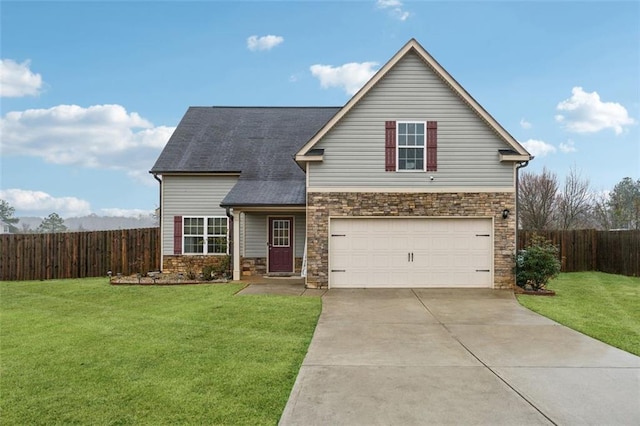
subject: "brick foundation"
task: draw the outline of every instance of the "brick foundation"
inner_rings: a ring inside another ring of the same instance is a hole
[[[515,277],[513,273],[513,255],[515,251],[515,192],[481,193],[352,193],[348,192],[322,193],[309,192],[307,196],[307,287],[323,287],[328,285],[328,235],[329,217],[372,217],[381,216],[390,217],[399,216],[408,217],[412,216],[431,217],[494,217],[494,288],[512,288],[515,284]],[[511,213],[507,219],[502,219],[502,210],[509,209]]]

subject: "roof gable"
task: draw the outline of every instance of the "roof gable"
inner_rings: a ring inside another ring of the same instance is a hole
[[[531,159],[530,155],[522,145],[511,135],[472,97],[415,39],[412,39],[401,49],[354,95],[341,110],[330,119],[296,154],[296,161],[308,161],[309,155],[316,145],[338,122],[348,114],[355,105],[359,103],[378,82],[403,58],[411,52],[417,54],[424,63],[432,69],[436,75],[480,117],[521,159]]]

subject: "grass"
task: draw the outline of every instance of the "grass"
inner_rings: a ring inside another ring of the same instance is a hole
[[[551,297],[518,295],[519,302],[526,307],[573,329],[636,355],[640,356],[640,278],[608,274],[597,272],[582,272],[578,273],[564,273],[549,283],[548,288],[556,291],[556,296]]]
[[[0,282],[0,410],[3,424],[104,424],[115,425],[138,424],[276,424],[283,410],[314,331],[321,308],[320,298],[272,296],[233,296],[243,287],[239,284],[179,286],[110,286],[104,278],[34,282]]]

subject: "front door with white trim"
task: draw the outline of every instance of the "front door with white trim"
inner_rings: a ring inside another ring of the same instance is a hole
[[[268,272],[293,272],[293,265],[294,261],[293,254],[293,240],[294,236],[293,227],[293,217],[269,217],[269,221],[268,260]]]

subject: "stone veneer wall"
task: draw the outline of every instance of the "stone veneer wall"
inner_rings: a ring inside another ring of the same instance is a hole
[[[203,268],[208,265],[218,265],[223,260],[225,256],[219,255],[176,255],[170,256],[164,255],[163,260],[162,271],[168,273],[185,273],[193,272],[197,274],[201,273]]]
[[[199,274],[206,265],[217,265],[224,257],[211,255],[207,256],[193,255],[175,255],[173,256],[164,256],[162,272],[171,273],[182,273],[186,274],[192,272]],[[267,259],[264,257],[257,257],[253,258],[245,257],[241,257],[241,276],[261,276],[267,274]],[[301,270],[302,262],[302,257],[296,257],[294,265],[295,270],[294,273],[299,274]]]
[[[328,226],[330,217],[371,217],[380,216],[391,217],[395,216],[402,217],[418,216],[431,217],[494,217],[494,288],[512,288],[515,284],[515,277],[513,271],[513,255],[515,251],[515,192],[467,193],[357,193],[346,192],[320,193],[308,192],[307,197],[307,287],[324,287],[328,285]],[[505,208],[511,210],[508,219],[502,219],[502,212]]]
[[[267,259],[264,257],[257,257],[253,258],[243,257],[241,259],[241,276],[261,276],[267,274]]]
[[[257,257],[253,258],[247,257],[241,257],[241,276],[261,276],[267,274],[267,259],[263,257]],[[302,262],[302,257],[296,257],[295,260],[294,273],[298,274],[301,270]]]

